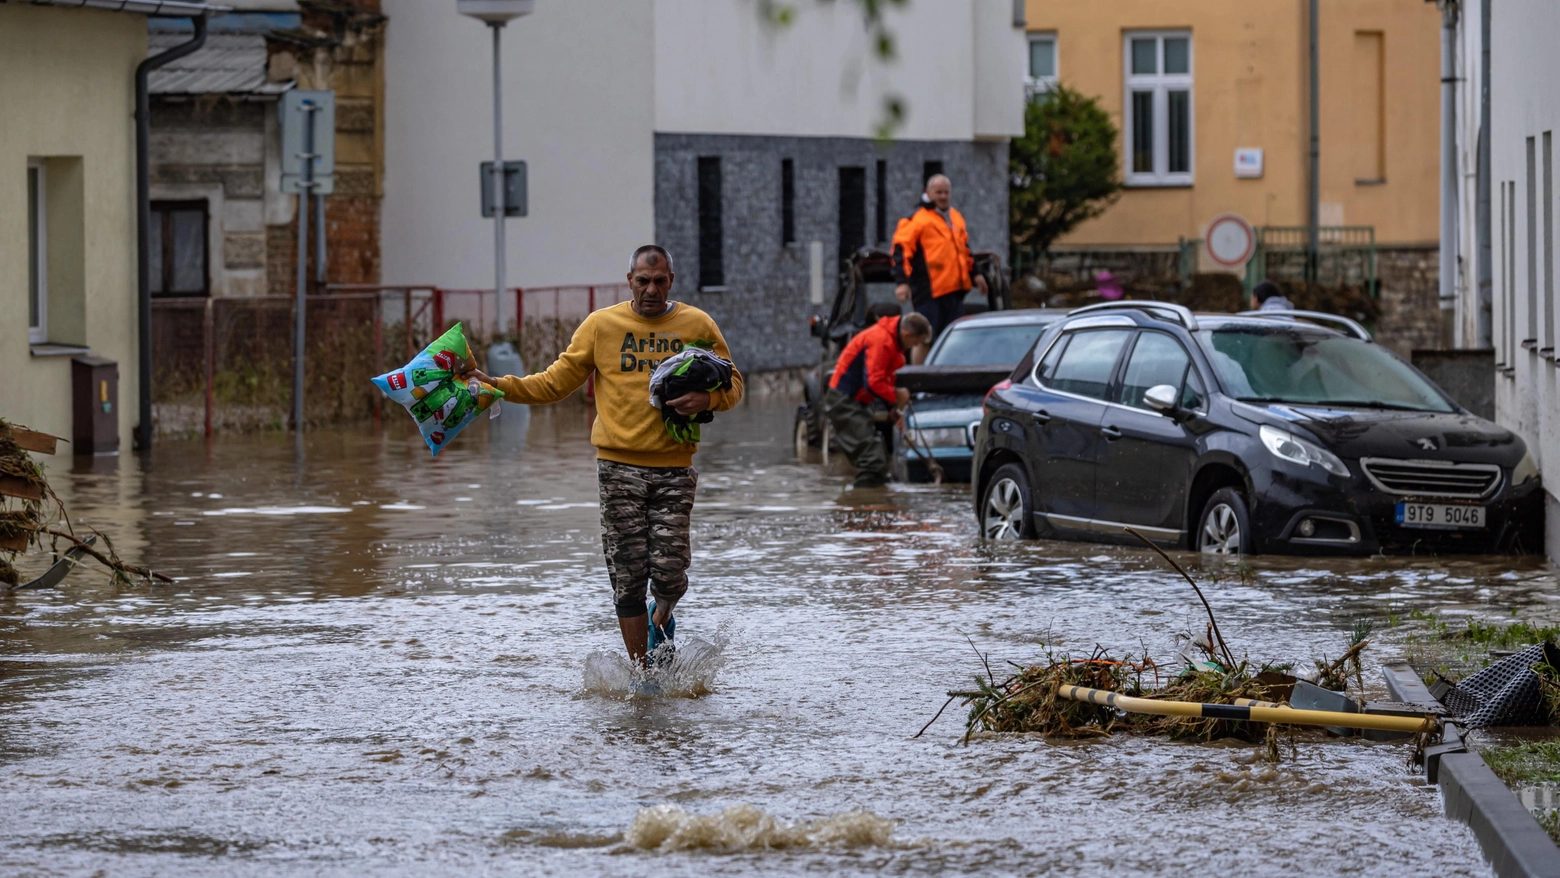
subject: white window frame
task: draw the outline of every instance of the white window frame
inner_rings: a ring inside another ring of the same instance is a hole
[[[1124,183],[1131,187],[1189,186],[1194,184],[1196,159],[1195,108],[1195,48],[1192,30],[1138,30],[1123,32],[1122,57],[1124,82],[1123,97],[1123,153]],[[1185,38],[1188,46],[1188,72],[1184,74],[1132,74],[1132,40],[1155,38],[1157,71],[1164,69],[1164,43],[1166,38]],[[1134,91],[1152,91],[1152,116],[1154,131],[1153,172],[1137,172],[1133,170],[1133,148],[1134,140],[1132,95]],[[1188,143],[1187,172],[1169,173],[1168,92],[1181,90],[1188,93],[1187,139]]]
[[[46,169],[44,162],[38,159],[27,159],[27,174],[36,178],[36,200],[33,206],[34,216],[28,218],[29,225],[36,224],[36,260],[29,273],[35,275],[38,281],[36,293],[29,287],[29,312],[32,305],[32,297],[36,294],[38,309],[38,325],[33,325],[29,316],[29,344],[43,344],[48,342],[47,314],[48,310],[47,234],[46,211],[47,200]]]
[[[1057,83],[1060,69],[1059,42],[1056,31],[1035,31],[1028,34],[1024,64],[1024,79],[1027,97],[1033,97],[1053,90]],[[1050,42],[1052,47],[1053,72],[1050,76],[1034,77],[1030,69],[1030,46],[1037,42]]]

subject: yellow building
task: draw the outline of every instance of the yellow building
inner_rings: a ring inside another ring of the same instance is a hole
[[[1031,44],[1029,76],[1039,87],[1056,80],[1099,99],[1118,125],[1126,191],[1113,207],[1060,242],[1059,247],[1162,245],[1202,235],[1210,219],[1224,212],[1238,212],[1255,226],[1304,226],[1308,221],[1308,0],[1026,0]],[[1439,12],[1424,0],[1320,0],[1319,52],[1320,90],[1320,225],[1374,226],[1378,245],[1425,245],[1438,238]],[[1237,150],[1248,162],[1237,169]]]
[[[134,72],[147,53],[147,19],[142,13],[162,6],[165,14],[206,9],[201,3],[71,3],[106,8],[55,8],[45,4],[0,3],[0,376],[0,417],[68,438],[73,432],[72,361],[90,355],[118,363],[117,423],[120,448],[129,449],[137,409],[137,257],[134,110]],[[108,388],[92,387],[93,397]],[[101,413],[103,399],[92,400]]]

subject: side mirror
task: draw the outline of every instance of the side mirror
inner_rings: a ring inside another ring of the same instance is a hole
[[[1149,388],[1144,395],[1144,402],[1151,409],[1162,414],[1172,415],[1179,410],[1178,396],[1180,392],[1174,387],[1166,383]]]

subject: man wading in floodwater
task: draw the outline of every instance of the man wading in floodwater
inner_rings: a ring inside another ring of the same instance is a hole
[[[633,254],[628,275],[633,300],[593,312],[579,325],[566,351],[542,373],[493,379],[476,369],[467,374],[501,388],[507,400],[528,404],[550,404],[568,397],[594,372],[597,415],[590,436],[597,453],[604,550],[622,639],[633,662],[644,664],[652,623],[659,638],[671,638],[673,609],[688,587],[690,519],[698,473],[691,465],[696,443],[678,443],[668,435],[661,410],[650,404],[650,378],[657,364],[690,346],[709,347],[728,362],[732,357],[713,318],[693,306],[668,301],[674,278],[671,257],[661,246],[644,245]],[[743,384],[740,374],[732,368],[730,390],[688,393],[666,403],[682,415],[729,410],[742,398]],[[655,608],[647,625],[646,584]]]

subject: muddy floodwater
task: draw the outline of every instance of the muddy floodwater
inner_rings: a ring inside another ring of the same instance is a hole
[[[698,643],[707,692],[697,697],[629,698],[611,678],[619,642],[600,551],[594,463],[583,406],[507,414],[496,432],[481,423],[435,460],[406,424],[311,432],[300,451],[285,435],[161,443],[150,460],[51,461],[54,484],[80,520],[110,532],[123,554],[180,578],[176,586],[121,588],[84,569],[59,588],[0,598],[0,875],[503,875],[970,874],[1490,874],[1468,829],[1443,818],[1440,794],[1406,766],[1406,746],[1302,738],[1297,757],[1270,767],[1247,745],[1202,746],[1128,737],[1062,744],[1029,737],[985,738],[960,746],[964,718],[952,708],[923,738],[912,738],[946,697],[982,669],[965,636],[999,664],[1037,659],[1048,645],[1081,654],[1100,646],[1174,659],[1177,633],[1203,626],[1195,595],[1146,550],[1071,543],[981,544],[964,485],[847,492],[844,471],[799,463],[790,444],[791,408],[779,399],[720,415],[700,453],[692,587],[679,612],[679,642]],[[1237,653],[1303,667],[1345,648],[1354,619],[1381,622],[1370,656],[1384,658],[1411,632],[1410,611],[1555,617],[1560,588],[1541,563],[1490,559],[1253,560],[1248,577],[1183,555],[1203,577],[1220,576],[1207,592]]]

